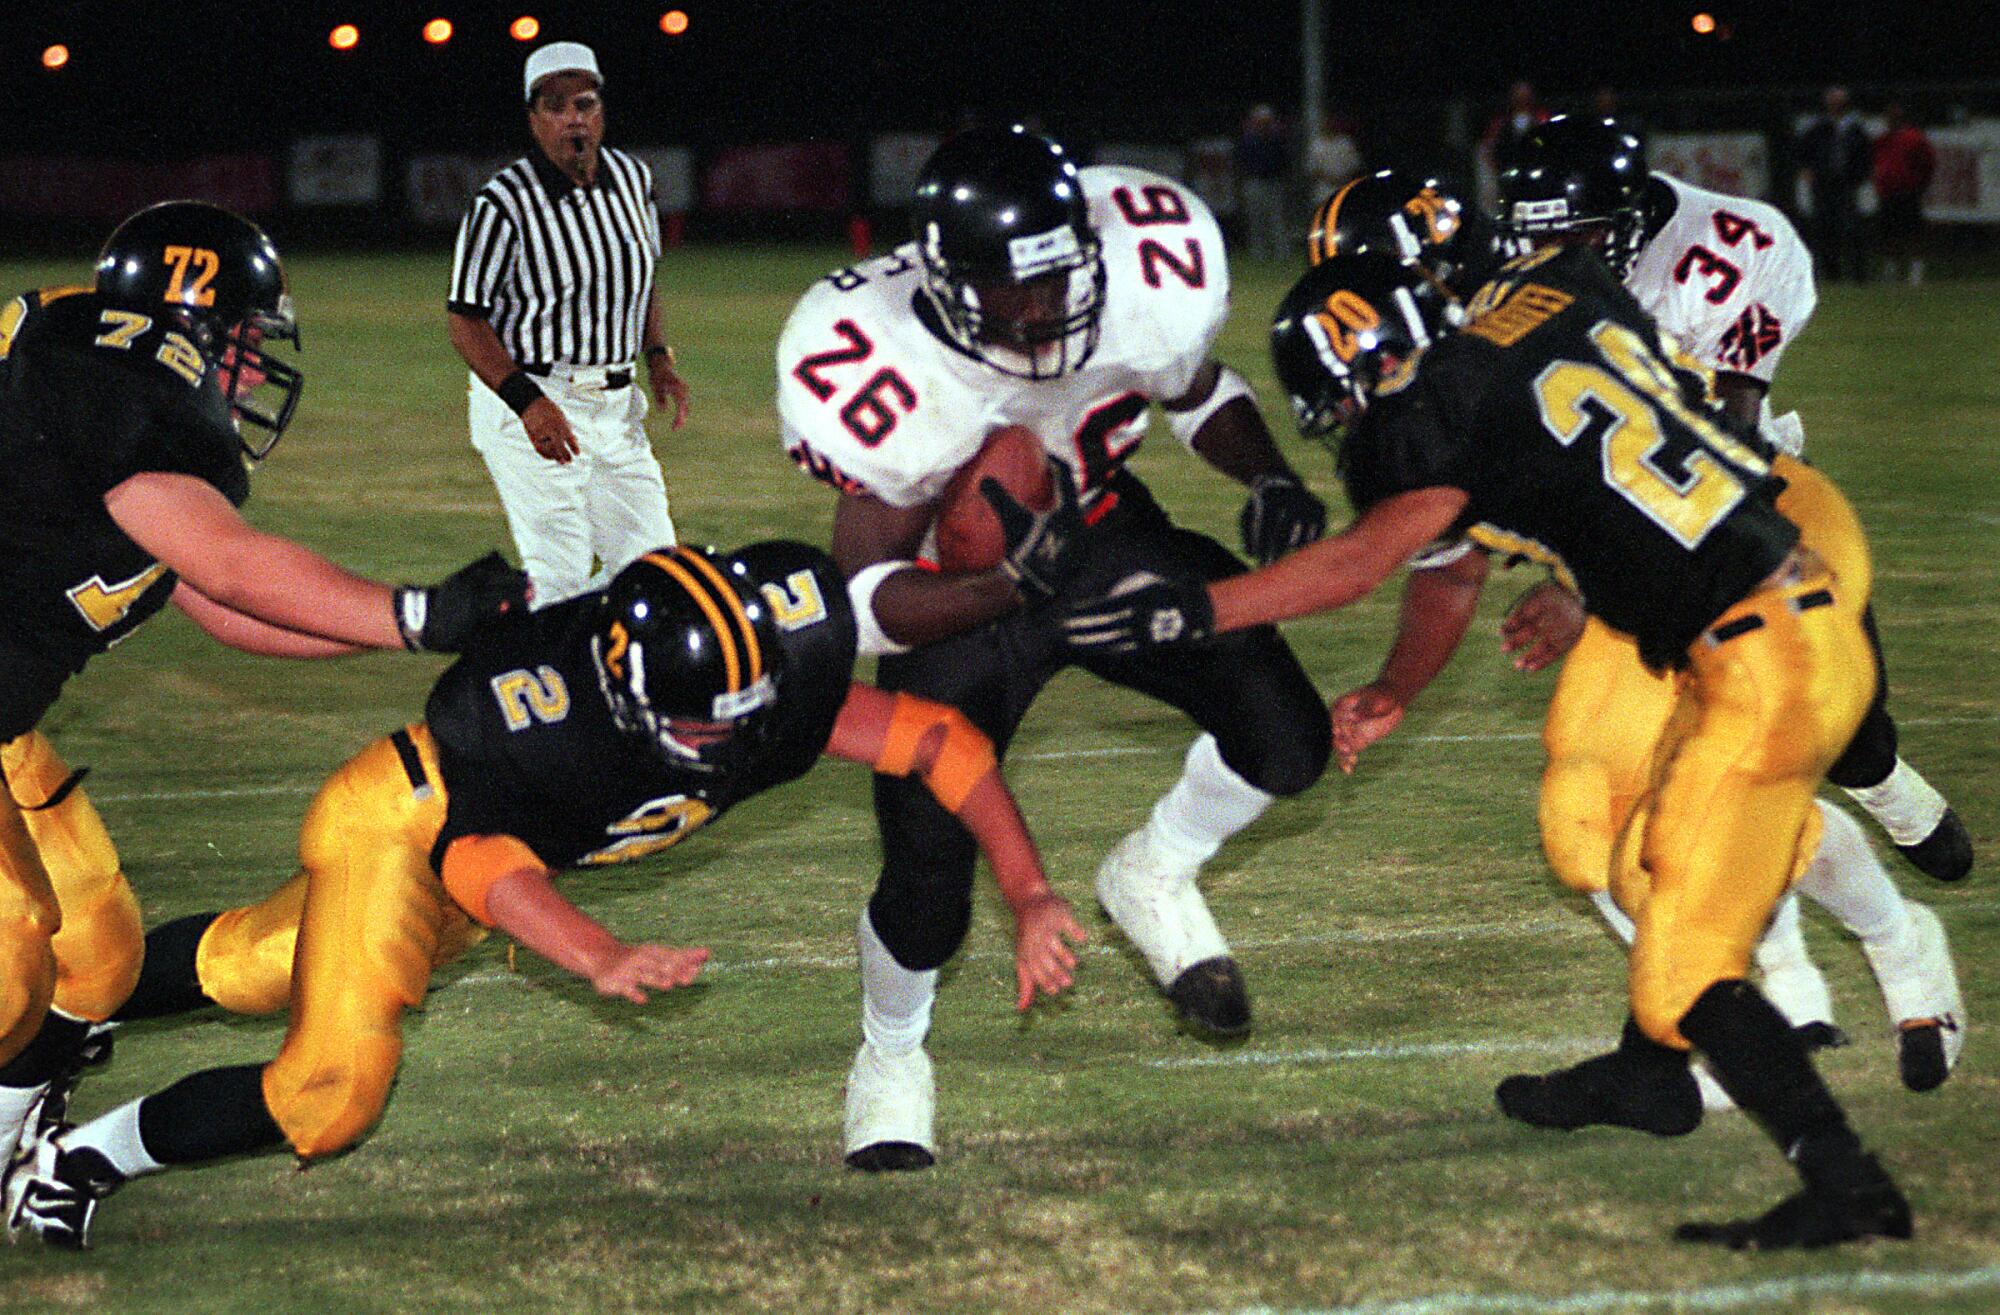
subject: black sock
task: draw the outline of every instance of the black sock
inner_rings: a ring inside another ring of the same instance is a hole
[[[40,1030],[22,1051],[0,1069],[0,1085],[20,1088],[37,1087],[66,1071],[73,1061],[89,1028],[89,1023],[71,1019],[51,1012],[45,1015]]]
[[[1632,1017],[1627,1017],[1617,1050],[1622,1059],[1648,1070],[1663,1070],[1669,1073],[1685,1069],[1689,1061],[1689,1053],[1658,1043],[1647,1036]]]
[[[113,1015],[115,1021],[128,1021],[177,1014],[215,1003],[201,991],[196,965],[197,950],[202,936],[220,915],[214,912],[188,916],[156,927],[146,935],[145,953],[139,980],[127,1002]]]
[[[175,1165],[204,1162],[228,1156],[277,1149],[285,1138],[266,1108],[261,1087],[262,1065],[244,1065],[200,1071],[143,1100],[139,1110],[139,1134],[148,1154],[163,1164]]]
[[[1792,1160],[1855,1153],[1860,1145],[1836,1099],[1817,1074],[1801,1042],[1785,1018],[1748,982],[1735,978],[1712,984],[1679,1022],[1680,1031],[1705,1054],[1718,1081],[1741,1108],[1755,1117]]]

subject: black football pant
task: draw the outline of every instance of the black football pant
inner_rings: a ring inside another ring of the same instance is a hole
[[[1320,695],[1274,626],[1233,633],[1203,647],[1091,659],[1076,663],[1100,678],[1175,706],[1216,739],[1223,761],[1246,781],[1276,796],[1291,796],[1311,786],[1325,770],[1330,754],[1330,723]],[[915,972],[940,966],[956,952],[970,925],[976,843],[918,780],[876,776],[873,791],[885,862],[868,910],[877,933],[898,962]],[[922,695],[957,708],[989,736],[1001,755],[1044,684],[1073,660],[1062,646],[1054,606],[1023,609],[969,632],[880,661],[877,683],[885,689]],[[1069,591],[1076,598],[1096,596],[1133,571],[1217,579],[1246,569],[1232,553],[1206,536],[1174,527],[1138,481],[1122,477],[1113,486],[1121,501],[1097,528],[1086,564]]]

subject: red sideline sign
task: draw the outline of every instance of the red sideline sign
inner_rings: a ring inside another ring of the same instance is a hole
[[[838,213],[848,210],[850,202],[849,149],[843,142],[815,142],[732,148],[717,154],[704,175],[701,196],[703,208],[719,211],[805,210]]]
[[[18,156],[0,158],[0,212],[47,218],[121,218],[144,206],[164,200],[191,199],[209,202],[239,212],[266,213],[278,205],[278,169],[272,157],[256,154],[236,154],[167,161]]]

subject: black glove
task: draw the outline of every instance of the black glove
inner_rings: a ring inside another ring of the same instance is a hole
[[[1328,518],[1325,506],[1293,473],[1285,472],[1260,475],[1250,486],[1249,498],[1239,517],[1245,553],[1264,565],[1323,536]]]
[[[1121,579],[1106,595],[1070,604],[1063,609],[1062,622],[1066,647],[1080,654],[1125,654],[1147,649],[1193,645],[1213,636],[1214,614],[1206,580],[1162,577],[1149,571],[1137,571]]]
[[[980,479],[979,489],[1000,522],[1007,550],[999,565],[1031,604],[1054,598],[1077,569],[1077,553],[1086,532],[1069,466],[1052,456],[1048,460],[1056,500],[1047,511],[1035,512],[1021,504],[991,475]]]
[[[394,591],[395,613],[405,646],[414,651],[457,652],[479,626],[508,613],[525,609],[528,601],[528,581],[526,573],[508,564],[498,552],[490,552],[433,586],[401,586]]]

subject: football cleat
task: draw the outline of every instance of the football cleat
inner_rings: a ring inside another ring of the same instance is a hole
[[[1239,1036],[1251,1029],[1251,1010],[1241,974],[1196,884],[1200,864],[1161,858],[1151,844],[1145,827],[1124,837],[1099,865],[1095,887],[1100,906],[1140,952],[1181,1017],[1192,1026],[1217,1036]]]
[[[1695,1077],[1688,1069],[1636,1064],[1620,1050],[1542,1075],[1516,1074],[1505,1079],[1495,1088],[1495,1099],[1506,1117],[1538,1127],[1569,1131],[1600,1125],[1625,1127],[1661,1136],[1680,1136],[1691,1132],[1702,1122],[1703,1100]]]
[[[89,1233],[99,1202],[127,1181],[101,1153],[91,1149],[63,1150],[53,1136],[36,1141],[30,1162],[16,1166],[9,1174],[5,1189],[6,1228],[10,1242],[27,1233],[58,1249],[79,1250],[89,1247]]]
[[[931,1060],[921,1046],[901,1056],[884,1055],[864,1040],[850,1070],[846,1087],[844,1121],[845,1163],[851,1168],[870,1173],[918,1170],[934,1165],[935,1082]]]
[[[1898,844],[1896,848],[1920,871],[1937,880],[1947,882],[1960,881],[1968,875],[1974,862],[1971,838],[1965,825],[1952,808],[1947,807],[1930,833],[1921,840],[1909,845]]]
[[[1878,1236],[1907,1241],[1914,1233],[1908,1202],[1873,1156],[1856,1153],[1830,1170],[1809,1175],[1806,1187],[1755,1219],[1720,1222],[1693,1222],[1681,1224],[1673,1235],[1680,1241],[1725,1246],[1733,1250],[1768,1250],[1816,1248]]]
[[[1934,910],[1912,901],[1906,903],[1910,921],[1904,935],[1881,947],[1864,941],[1862,947],[1883,993],[1886,1007],[1896,1027],[1900,1074],[1906,1087],[1918,1093],[1934,1089],[1946,1081],[1965,1042],[1965,1009],[1946,934]]]

